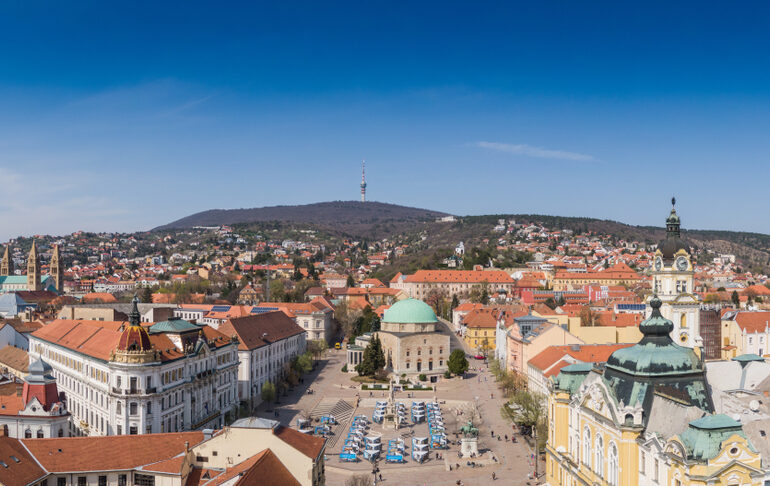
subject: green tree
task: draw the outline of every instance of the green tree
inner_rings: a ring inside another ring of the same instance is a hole
[[[141,301],[144,303],[152,303],[152,289],[148,287],[145,287],[142,292],[142,296]]]
[[[545,405],[545,400],[542,395],[525,390],[521,390],[514,393],[510,401],[503,406],[502,415],[518,425],[531,428],[538,453],[536,455],[539,459],[539,452],[544,448],[547,437],[547,413]],[[538,461],[535,461],[535,473],[537,477]]]
[[[553,298],[549,297],[544,301],[544,305],[545,305],[551,309],[555,309],[557,306],[556,302]]]
[[[448,362],[448,368],[450,372],[456,375],[461,375],[467,371],[469,367],[469,364],[466,358],[464,351],[460,349],[455,349],[450,355]]]
[[[270,290],[270,301],[277,302],[281,302],[285,300],[287,294],[285,290],[284,283],[280,280],[274,280],[270,282],[269,292]]]
[[[352,275],[348,275],[346,284],[348,288],[349,287],[354,287],[355,285],[355,280]]]
[[[276,388],[273,383],[268,381],[262,386],[261,397],[264,402],[271,404],[275,401],[276,397]]]
[[[373,376],[380,370],[385,367],[385,359],[380,340],[377,334],[375,334],[365,349],[361,363],[356,368],[356,369],[360,376]]]
[[[307,346],[308,351],[316,360],[320,358],[325,352],[328,348],[328,344],[325,340],[321,339],[322,340],[314,340],[308,341]]]
[[[312,355],[309,351],[307,352],[295,357],[292,361],[291,368],[299,374],[303,374],[309,372],[312,368]]]
[[[451,310],[453,310],[457,307],[459,306],[459,300],[456,294],[453,294],[451,304]]]
[[[737,291],[734,290],[732,293],[731,298],[733,305],[737,308],[739,308],[740,303],[740,299],[738,294]]]

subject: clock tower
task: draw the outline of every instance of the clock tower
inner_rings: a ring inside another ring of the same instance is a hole
[[[654,256],[652,276],[653,280],[652,285],[653,295],[657,295],[662,303],[660,311],[665,318],[673,322],[673,329],[670,334],[673,341],[682,346],[693,348],[702,346],[699,323],[700,301],[694,292],[693,284],[694,268],[691,258],[690,247],[681,239],[680,230],[680,219],[675,210],[675,198],[672,198],[672,209],[666,221],[666,238],[658,244]],[[648,317],[651,312],[648,308]]]

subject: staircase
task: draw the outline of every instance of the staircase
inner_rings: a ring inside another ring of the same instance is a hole
[[[327,451],[335,446],[341,435],[346,432],[349,422],[353,415],[354,407],[346,400],[330,398],[323,398],[311,413],[311,418],[317,418],[326,415],[333,415],[338,423],[331,428],[332,435],[327,438]]]

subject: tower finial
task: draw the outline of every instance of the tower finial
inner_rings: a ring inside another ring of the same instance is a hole
[[[675,206],[676,202],[676,198],[674,197],[673,196],[671,200],[672,206],[672,207]]]
[[[132,301],[132,308],[129,314],[129,322],[131,326],[139,326],[141,317],[139,312],[138,307],[139,300],[136,295],[135,295]]]

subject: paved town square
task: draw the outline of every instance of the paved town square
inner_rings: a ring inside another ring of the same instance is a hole
[[[450,442],[448,450],[430,451],[429,458],[420,465],[411,459],[408,448],[404,464],[388,464],[381,460],[377,464],[384,484],[405,485],[451,485],[459,481],[467,485],[502,483],[517,485],[540,484],[530,477],[534,470],[531,447],[499,413],[503,404],[492,376],[484,362],[470,359],[471,368],[464,378],[442,379],[435,384],[435,391],[399,391],[394,394],[395,401],[404,403],[408,409],[413,401],[438,402],[442,410]],[[355,463],[343,462],[339,456],[353,416],[364,415],[371,419],[376,402],[388,399],[389,391],[361,391],[358,384],[350,379],[357,375],[341,371],[345,361],[345,351],[331,349],[319,362],[316,370],[307,375],[304,381],[268,411],[266,404],[259,407],[259,415],[271,419],[280,420],[282,424],[296,428],[297,419],[308,415],[318,419],[325,414],[333,414],[340,423],[332,428],[333,435],[328,436],[326,450],[326,465],[327,485],[342,485],[349,477],[360,474],[372,475],[373,464],[364,460]],[[477,410],[475,425],[479,430],[479,450],[482,457],[475,459],[459,459],[456,431]],[[379,424],[371,424],[371,432],[382,433],[383,444],[399,436],[427,436],[426,424],[409,425],[398,430],[385,429]],[[463,346],[462,342],[453,335],[452,348]],[[468,466],[469,461],[475,462],[477,467]],[[443,458],[436,460],[436,452]]]

